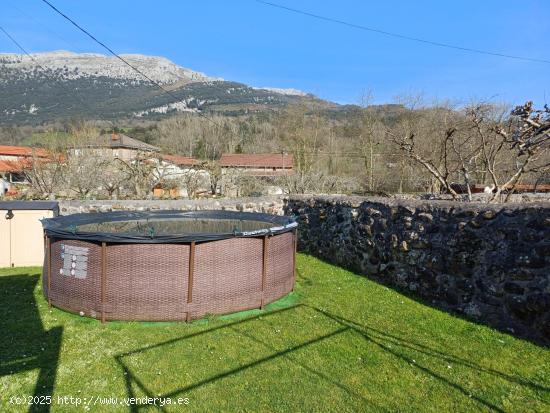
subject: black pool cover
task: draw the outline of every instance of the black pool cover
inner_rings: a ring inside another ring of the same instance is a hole
[[[294,217],[272,215],[268,214],[228,211],[172,211],[136,212],[121,211],[104,213],[87,213],[62,216],[42,220],[43,227],[48,237],[93,241],[133,243],[181,243],[209,241],[237,237],[253,237],[278,234],[290,231],[297,227]]]

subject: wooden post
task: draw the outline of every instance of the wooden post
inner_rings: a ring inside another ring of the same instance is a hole
[[[296,228],[293,232],[294,238],[293,242],[294,242],[293,262],[293,280],[292,291],[294,291],[296,279],[296,258],[298,239],[298,231]]]
[[[195,252],[195,241],[192,241],[190,245],[189,261],[188,282],[187,303],[188,305],[192,303],[193,278],[194,274]],[[186,315],[186,322],[191,320],[189,308]]]
[[[262,309],[263,311],[264,305],[264,291],[266,282],[267,270],[267,265],[268,243],[268,237],[266,234],[263,238],[262,270],[261,291],[261,304],[260,309]]]
[[[51,309],[51,273],[52,269],[51,250],[51,239],[47,236],[46,235],[47,257],[47,289],[48,293],[47,296],[48,301],[48,305]]]
[[[43,275],[45,271],[46,277],[46,284],[49,277],[48,274],[48,238],[45,231],[43,231],[43,246],[44,250],[43,271]],[[49,294],[49,290],[46,294],[47,288],[47,287],[44,283],[44,278],[42,275],[42,279],[43,285],[42,287],[44,299],[48,299]],[[11,262],[11,257],[10,260]]]
[[[106,285],[106,242],[102,242],[101,247],[101,322],[104,324],[106,321],[105,307]]]

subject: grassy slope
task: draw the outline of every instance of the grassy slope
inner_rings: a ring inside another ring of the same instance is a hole
[[[16,407],[5,405],[11,395],[32,395],[37,384],[40,391],[58,396],[157,396],[190,397],[187,409],[166,407],[166,411],[339,411],[542,411],[550,409],[550,351],[532,344],[432,309],[382,286],[302,254],[298,260],[298,284],[296,294],[263,312],[255,311],[191,323],[132,323],[112,322],[105,325],[55,309],[49,310],[42,296],[36,268],[0,270],[0,310],[2,314],[0,344],[0,411],[18,411]],[[96,407],[90,411],[128,411],[127,407]],[[72,412],[74,407],[54,405],[53,411]],[[41,376],[33,363],[46,366]],[[59,362],[55,350],[57,341],[61,343]],[[134,411],[155,411],[145,407]]]

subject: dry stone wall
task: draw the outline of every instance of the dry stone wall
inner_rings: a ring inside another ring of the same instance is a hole
[[[338,265],[346,267],[374,278],[388,285],[413,292],[417,296],[441,308],[463,314],[508,332],[549,344],[550,338],[550,203],[511,204],[493,205],[444,201],[429,201],[329,196],[325,197],[291,197],[284,208],[287,215],[297,215],[299,222],[299,249]]]
[[[67,215],[77,213],[92,213],[118,211],[144,211],[167,210],[230,210],[248,212],[260,212],[278,215],[283,215],[283,210],[284,202],[282,197],[273,196],[273,197],[246,198],[232,199],[211,199],[189,200],[87,200],[83,201],[77,200],[59,200],[60,215]]]

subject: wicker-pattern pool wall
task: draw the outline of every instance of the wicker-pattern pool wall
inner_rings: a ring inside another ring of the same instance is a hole
[[[44,294],[49,303],[64,310],[103,320],[132,320],[155,321],[190,320],[209,314],[221,314],[250,309],[259,308],[282,297],[292,291],[295,279],[296,230],[279,234],[256,237],[237,237],[211,241],[183,243],[114,243],[46,237],[45,244],[46,251],[43,278]],[[85,278],[77,278],[69,274],[59,272],[63,267],[63,249],[69,247],[87,248],[87,272]]]

